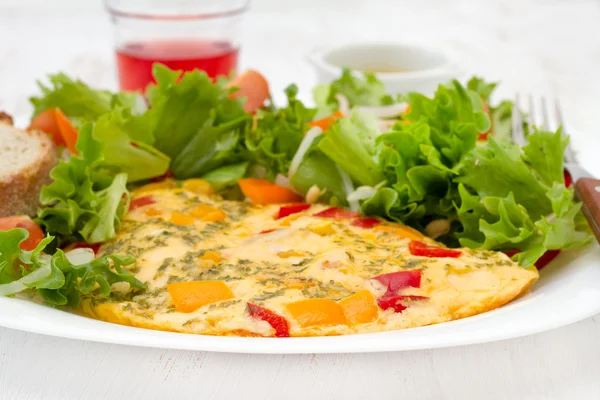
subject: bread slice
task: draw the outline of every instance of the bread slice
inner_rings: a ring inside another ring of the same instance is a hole
[[[57,163],[57,154],[55,146],[47,134],[37,131],[26,131],[18,129],[12,126],[10,117],[0,119],[0,217],[4,217],[18,214],[35,215],[39,202],[39,194],[43,185],[50,183],[51,179],[49,175],[50,171]]]

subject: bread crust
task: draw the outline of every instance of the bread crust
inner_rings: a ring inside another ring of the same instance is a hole
[[[22,214],[31,216],[36,214],[37,209],[39,205],[39,196],[42,186],[50,183],[51,181],[49,174],[51,170],[57,163],[57,151],[51,139],[44,133],[37,131],[16,131],[16,134],[30,135],[41,142],[41,156],[31,161],[27,167],[19,171],[0,180],[0,217]],[[5,118],[5,122],[0,122],[12,126],[12,124],[7,124]],[[0,113],[0,120],[1,118],[4,113]]]

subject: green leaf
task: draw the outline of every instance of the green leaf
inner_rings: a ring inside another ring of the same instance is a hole
[[[91,243],[105,242],[113,238],[122,218],[128,207],[129,194],[125,186],[127,178],[126,174],[121,173],[113,175],[114,171],[107,171],[103,164],[102,144],[92,137],[92,124],[86,124],[80,130],[77,145],[79,156],[73,156],[67,161],[63,161],[51,171],[50,175],[53,181],[50,185],[43,187],[40,196],[40,201],[44,207],[38,213],[38,221],[48,232],[60,236],[60,242],[67,242],[87,240]]]
[[[287,175],[291,161],[304,137],[308,129],[308,123],[314,118],[316,110],[312,108],[308,108],[300,101],[295,98],[298,90],[295,85],[290,85],[285,90],[288,102],[287,107],[273,110],[259,110],[254,121],[246,126],[243,143],[245,148],[244,153],[244,158],[253,163],[264,166],[267,170],[267,175],[272,181],[279,173]]]
[[[554,182],[564,183],[563,167],[562,162],[556,162],[563,158],[564,151],[568,142],[568,138],[564,137],[561,128],[554,133],[545,131],[536,132],[528,137],[528,144],[523,147],[526,161],[535,172],[538,179],[547,186],[552,186]]]
[[[242,163],[232,164],[217,168],[202,176],[203,179],[210,183],[214,190],[219,191],[225,188],[236,185],[238,180],[244,177],[248,168],[249,164],[248,162],[240,162]]]
[[[131,273],[122,267],[136,262],[132,256],[123,256],[109,255],[94,259],[90,262],[77,265],[72,263],[60,249],[52,256],[42,253],[54,238],[50,236],[43,239],[33,251],[25,251],[20,249],[18,245],[28,237],[28,232],[19,228],[7,231],[0,231],[0,295],[12,295],[27,290],[31,290],[37,293],[49,304],[56,306],[69,306],[74,308],[78,306],[81,294],[90,293],[99,285],[102,295],[109,297],[111,290],[110,285],[119,282],[128,282],[131,289],[146,289],[145,285],[134,277]]]
[[[250,118],[243,110],[242,100],[229,98],[232,89],[228,89],[218,84],[214,84],[205,72],[197,70],[183,74],[179,71],[173,71],[160,64],[154,64],[153,73],[158,84],[150,86],[147,93],[151,107],[149,111],[154,128],[155,147],[159,150],[175,160],[179,160],[179,166],[175,174],[178,178],[204,172],[197,167],[193,173],[184,169],[189,163],[181,160],[186,157],[179,155],[187,148],[188,152],[198,148],[189,144],[195,140],[197,144],[206,140],[196,139],[207,131],[226,134],[230,132],[219,125]]]
[[[345,171],[355,181],[362,185],[374,186],[384,179],[383,173],[376,161],[377,150],[376,139],[379,134],[377,127],[369,117],[358,114],[349,118],[342,119],[332,126],[319,143],[318,148]]]
[[[342,205],[346,204],[346,193],[343,186],[341,178],[335,163],[320,151],[313,145],[311,150],[309,150],[300,164],[297,170],[291,178],[290,183],[295,190],[304,196],[314,184],[321,190],[327,189],[318,200],[325,202]]]
[[[144,102],[140,100],[140,95],[135,93],[128,93],[124,92],[116,94],[103,90],[94,90],[80,81],[73,80],[64,74],[60,73],[49,76],[50,86],[47,86],[39,82],[37,83],[42,92],[42,97],[32,97],[30,100],[34,107],[34,116],[47,109],[54,108],[60,108],[67,116],[85,121],[92,122],[115,107],[120,106],[130,108],[138,112],[143,112],[145,108]]]
[[[126,173],[130,182],[148,179],[163,175],[169,169],[170,158],[150,145],[153,139],[148,119],[142,119],[131,116],[126,110],[116,109],[99,118],[94,126],[92,136],[101,145],[102,160],[98,165],[119,172]]]

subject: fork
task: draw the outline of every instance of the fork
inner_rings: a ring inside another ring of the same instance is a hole
[[[564,156],[564,167],[570,176],[574,185],[575,196],[582,202],[582,210],[599,243],[600,241],[600,180],[594,178],[591,174],[578,164],[570,143],[568,143],[565,149]],[[550,130],[550,120],[546,100],[543,96],[540,101],[541,107],[541,119],[536,115],[534,100],[532,96],[528,96],[528,115],[530,125],[534,125],[544,130]],[[520,109],[520,98],[517,93],[512,111],[512,135],[513,141],[521,146],[527,145],[527,141]],[[555,126],[562,126],[562,131],[564,135],[568,135],[566,131],[563,116],[559,102],[556,100],[554,104],[554,116]]]

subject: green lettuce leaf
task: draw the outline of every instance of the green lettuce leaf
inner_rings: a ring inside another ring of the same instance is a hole
[[[129,193],[126,187],[127,177],[126,173],[110,174],[102,166],[103,156],[101,143],[95,140],[92,135],[92,124],[86,124],[81,128],[77,145],[79,156],[72,155],[68,161],[63,161],[51,171],[50,175],[54,182],[43,188],[40,195],[40,202],[44,207],[38,211],[38,221],[48,232],[59,236],[59,242],[74,242],[84,240],[89,243],[97,243],[104,242],[113,238],[128,207],[129,201]]]
[[[246,151],[243,157],[251,162],[264,166],[267,170],[267,175],[272,181],[278,173],[287,175],[291,161],[304,137],[309,123],[315,115],[316,109],[308,108],[296,98],[298,90],[296,85],[290,85],[285,90],[288,102],[287,107],[271,110],[259,110],[254,121],[249,122],[245,130],[244,144]]]
[[[74,80],[62,73],[49,76],[50,85],[47,86],[38,81],[38,85],[42,92],[42,96],[29,98],[34,107],[34,116],[49,108],[59,108],[68,116],[72,118],[82,120],[82,122],[92,122],[115,107],[124,107],[129,108],[137,113],[145,111],[145,103],[139,94],[135,93],[123,92],[114,94],[105,90],[95,90],[78,80]]]
[[[242,163],[233,164],[220,167],[202,176],[203,179],[210,183],[214,190],[217,191],[236,185],[238,180],[244,177],[248,169],[249,163],[247,162],[240,162]]]
[[[154,64],[153,73],[157,83],[148,87],[147,96],[152,108],[148,111],[153,124],[154,147],[173,159],[173,171],[176,177],[183,178],[200,175],[225,163],[214,163],[209,167],[205,166],[206,158],[217,156],[223,158],[223,145],[228,150],[233,135],[239,135],[238,131],[250,117],[243,109],[243,101],[239,99],[230,99],[229,95],[234,91],[225,87],[222,80],[214,84],[205,72],[196,70],[184,74],[180,71],[173,71],[160,64]],[[194,161],[196,151],[206,153],[202,156],[205,161],[199,163]],[[208,143],[211,148],[210,152],[202,150]]]
[[[101,116],[94,125],[92,136],[98,142],[101,147],[102,160],[97,163],[99,167],[114,171],[126,173],[130,182],[148,179],[163,175],[169,168],[170,158],[150,145],[153,139],[148,118],[133,117],[126,109],[116,109]]]
[[[457,204],[457,216],[463,228],[456,234],[461,244],[468,247],[498,250],[521,250],[514,258],[523,266],[530,266],[547,250],[577,248],[589,243],[591,237],[580,213],[581,204],[574,201],[573,189],[564,187],[562,169],[563,152],[566,142],[559,130],[555,133],[538,131],[529,135],[529,144],[521,150],[518,146],[490,138],[486,144],[475,149],[465,157],[461,169],[461,175],[454,180],[459,183],[460,200]]]
[[[354,74],[349,68],[343,68],[341,77],[328,84],[319,85],[314,88],[313,95],[318,111],[317,117],[323,117],[331,114],[338,109],[338,102],[335,95],[341,94],[347,98],[350,106],[375,106],[388,105],[394,103],[392,97],[386,93],[383,83],[376,78],[374,74],[370,73],[364,73],[362,79]]]
[[[377,161],[378,146],[376,144],[376,139],[380,134],[375,121],[368,115],[356,114],[349,118],[344,118],[332,125],[319,143],[318,148],[327,156],[344,170],[353,180],[361,185],[373,186],[381,182],[385,178]]]
[[[98,285],[103,296],[110,296],[112,283],[127,282],[132,290],[146,289],[146,286],[123,267],[135,262],[134,257],[111,255],[103,256],[82,264],[73,264],[60,249],[52,256],[42,253],[54,238],[49,236],[42,240],[33,251],[25,251],[20,249],[19,244],[28,238],[28,232],[23,229],[18,228],[7,231],[0,231],[0,295],[11,295],[28,290],[38,293],[46,303],[55,306],[69,306],[75,308],[79,305],[81,294],[91,293]]]

